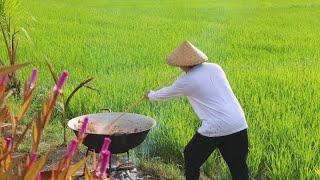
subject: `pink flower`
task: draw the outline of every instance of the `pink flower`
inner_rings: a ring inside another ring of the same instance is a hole
[[[5,76],[0,77],[0,85],[2,86],[6,86],[9,80],[8,75],[3,75]]]
[[[31,154],[30,159],[30,163],[28,164],[32,164],[35,163],[38,158],[38,152],[35,152]]]
[[[54,87],[53,91],[56,93],[62,93],[62,89],[68,77],[68,72],[64,70],[62,73],[62,74]]]
[[[28,85],[26,89],[25,90],[24,94],[24,98],[27,98],[29,95],[30,90],[34,89],[36,80],[38,75],[38,69],[36,68],[34,68],[30,77]]]
[[[77,139],[73,139],[70,144],[67,151],[67,155],[68,157],[72,157],[74,155],[75,151],[77,148],[78,144],[78,140]]]
[[[38,69],[36,68],[34,68],[32,72],[31,76],[29,80],[29,89],[33,89],[35,87],[35,83],[38,75]]]
[[[107,137],[105,137],[104,140],[104,142],[101,149],[101,152],[106,151],[109,149],[109,146],[111,142],[111,139]]]
[[[41,173],[39,172],[36,177],[36,180],[41,180]]]
[[[106,175],[106,171],[109,165],[110,155],[111,155],[110,151],[106,150],[107,151],[102,151],[100,155],[101,157],[100,162],[99,177],[100,179],[105,177]]]
[[[109,149],[109,146],[111,142],[111,139],[107,137],[105,137],[104,140],[104,142],[101,149],[100,157],[99,162],[100,166],[98,167],[100,167],[99,171],[98,176],[100,179],[104,178],[106,175],[106,171],[109,165],[109,159],[110,161],[111,152],[107,149]]]
[[[0,94],[3,94],[5,92],[7,84],[9,80],[8,75],[5,75],[1,77],[0,75]]]
[[[38,158],[38,152],[33,152],[30,156],[30,160],[29,160],[27,168],[29,169],[37,160]]]
[[[9,137],[5,139],[6,143],[6,147],[7,151],[10,151],[12,146],[13,138],[11,137]]]
[[[78,136],[84,136],[85,132],[86,133],[88,126],[89,122],[89,118],[87,117],[85,117],[83,122],[81,128],[78,133]]]

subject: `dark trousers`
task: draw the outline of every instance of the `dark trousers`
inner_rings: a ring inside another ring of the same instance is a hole
[[[200,134],[196,133],[190,141],[185,148],[184,152],[185,164],[185,172],[186,180],[198,180],[200,173],[200,168],[216,148],[218,148],[222,156],[226,162],[228,166],[232,176],[234,180],[249,180],[247,163],[246,163],[248,152],[248,142],[247,131],[246,129],[239,132],[230,135],[218,137],[207,137]]]

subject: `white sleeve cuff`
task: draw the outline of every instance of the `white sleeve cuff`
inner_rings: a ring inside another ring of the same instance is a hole
[[[156,92],[154,91],[150,91],[148,94],[148,96],[149,100],[153,101],[157,100],[156,96]]]

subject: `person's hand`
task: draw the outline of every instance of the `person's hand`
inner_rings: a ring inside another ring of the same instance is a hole
[[[148,93],[149,95],[150,91],[147,91],[144,96],[145,98],[145,99],[149,100]]]

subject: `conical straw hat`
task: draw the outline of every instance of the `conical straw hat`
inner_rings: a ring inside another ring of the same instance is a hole
[[[167,59],[167,63],[172,66],[191,66],[195,65],[200,64],[208,60],[208,57],[200,50],[193,45],[188,41],[185,41],[169,55]]]

